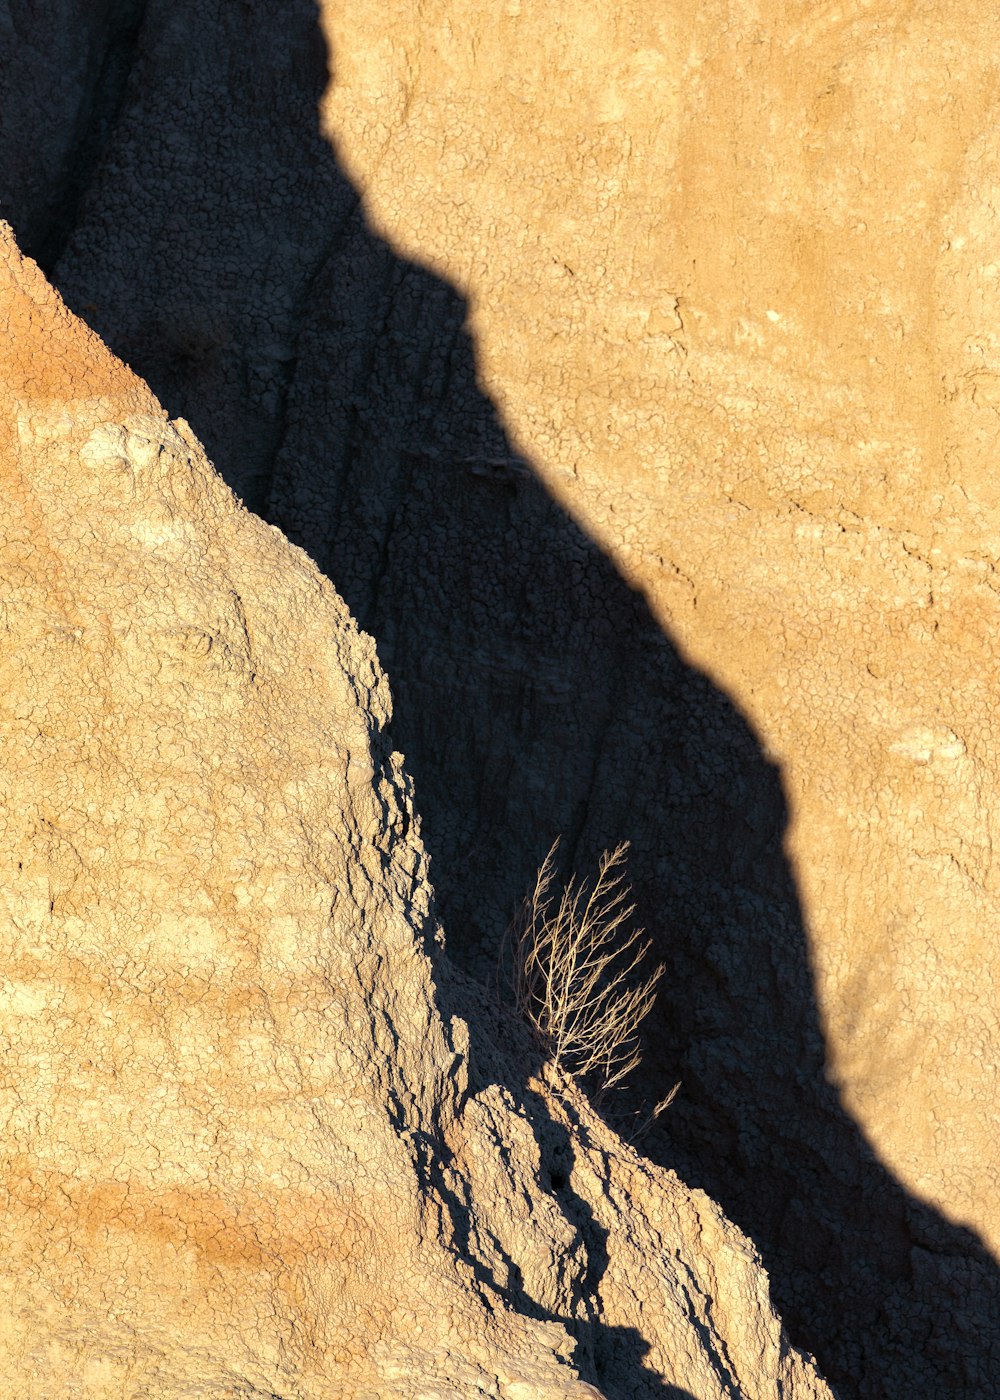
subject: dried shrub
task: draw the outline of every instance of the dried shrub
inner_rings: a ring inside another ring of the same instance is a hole
[[[571,878],[557,901],[553,893],[556,841],[539,870],[534,888],[513,928],[513,986],[516,1003],[532,1027],[536,1040],[553,1066],[579,1078],[594,1077],[599,1097],[622,1083],[641,1061],[639,1027],[652,1007],[663,970],[662,964],[645,976],[640,971],[652,946],[641,928],[630,927],[635,910],[626,876],[627,842],[602,855],[593,889]]]

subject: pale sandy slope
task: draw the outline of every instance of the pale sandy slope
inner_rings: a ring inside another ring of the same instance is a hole
[[[13,1400],[213,1397],[550,1400],[606,1397],[826,1397],[829,1391],[784,1339],[756,1252],[708,1198],[636,1158],[572,1095],[561,1105],[539,1083],[524,1091],[489,1039],[485,1014],[473,1028],[440,1010],[460,992],[440,945],[406,773],[383,737],[391,700],[371,642],[309,559],[235,501],[184,422],[170,422],[150,392],[72,315],[3,229],[0,287],[4,342],[0,428],[0,988],[3,1258],[0,1279],[0,1394]]]

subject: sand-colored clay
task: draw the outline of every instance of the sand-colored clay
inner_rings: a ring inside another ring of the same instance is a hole
[[[665,1171],[647,1168],[580,1104],[572,1121],[544,1086],[520,1098],[481,1072],[505,1073],[486,1031],[441,1012],[449,983],[406,774],[384,735],[391,700],[371,642],[308,558],[235,501],[184,422],[170,422],[150,392],[68,310],[1,229],[0,306],[3,312],[0,591],[0,1181],[5,1247],[0,1279],[0,1394],[13,1400],[223,1397],[577,1400],[671,1394],[827,1397],[828,1391],[783,1337],[757,1256],[715,1207]],[[557,1146],[573,1180],[558,1196],[547,1163]],[[737,1300],[716,1323],[713,1296]],[[644,1188],[634,1213],[627,1198],[639,1176]]]

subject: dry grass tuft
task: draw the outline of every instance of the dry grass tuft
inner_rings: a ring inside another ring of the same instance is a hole
[[[552,1066],[580,1078],[595,1076],[599,1097],[623,1082],[641,1062],[638,1029],[652,1007],[663,970],[662,964],[643,977],[638,973],[652,946],[641,928],[629,928],[635,910],[626,878],[627,842],[602,855],[592,891],[572,878],[557,901],[552,892],[557,840],[539,871],[534,888],[513,928],[513,983],[515,998]]]

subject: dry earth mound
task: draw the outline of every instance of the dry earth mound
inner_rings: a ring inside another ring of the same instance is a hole
[[[371,642],[306,555],[237,504],[184,422],[170,422],[151,394],[66,307],[2,227],[0,240],[0,770],[0,1201],[5,1235],[0,1287],[0,1394],[13,1400],[219,1397],[344,1400],[570,1400],[692,1396],[822,1400],[830,1393],[783,1337],[756,1252],[709,1200],[627,1150],[572,1094],[513,1093],[486,1037],[438,1009],[449,984],[406,776],[384,737],[391,699]]]

